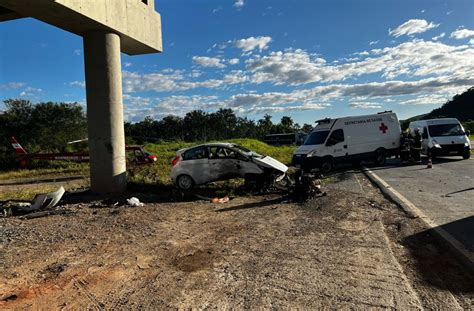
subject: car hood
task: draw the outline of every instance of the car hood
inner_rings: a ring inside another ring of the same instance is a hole
[[[277,160],[273,159],[272,157],[266,156],[265,157],[259,158],[252,158],[252,161],[262,166],[275,169],[284,173],[288,170],[288,167],[282,163]]]

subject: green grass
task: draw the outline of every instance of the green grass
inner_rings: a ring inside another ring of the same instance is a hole
[[[44,167],[35,167],[28,169],[13,169],[2,171],[0,171],[0,180],[18,179],[31,178],[44,178],[60,176],[81,175],[89,175],[89,167],[88,163],[55,162],[50,162],[42,165],[48,165]]]
[[[474,141],[474,135],[470,135],[469,138],[471,141]]]

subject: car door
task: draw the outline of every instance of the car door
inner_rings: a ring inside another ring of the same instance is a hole
[[[209,146],[209,171],[211,180],[224,180],[239,177],[239,171],[240,167],[237,160],[235,156],[235,151],[223,146]]]
[[[183,154],[182,159],[180,166],[181,173],[190,175],[193,179],[196,184],[202,184],[207,182],[211,180],[209,165],[208,151],[206,146],[200,146],[188,150]]]

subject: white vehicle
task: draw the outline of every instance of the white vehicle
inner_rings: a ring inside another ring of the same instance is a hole
[[[346,117],[333,119],[325,119],[317,121],[317,125],[304,142],[293,154],[293,164],[297,165],[301,165],[304,169],[319,168],[322,172],[326,173],[332,170],[335,164],[347,162],[352,163],[358,163],[363,160],[373,160],[379,165],[384,165],[387,157],[398,153],[400,145],[401,133],[400,125],[396,114],[391,111],[370,115]]]
[[[440,119],[434,119],[414,121],[409,124],[410,133],[414,133],[415,129],[419,129],[422,136],[422,153],[433,157],[455,155],[461,156],[465,159],[469,159],[471,146],[468,134],[460,123],[456,118],[442,118]]]
[[[195,185],[201,185],[212,181],[232,179],[232,178],[259,179],[259,177],[270,178],[277,180],[284,177],[288,167],[280,162],[268,156],[263,156],[238,145],[229,143],[212,143],[179,150],[172,162],[173,166],[171,176],[174,184],[182,190],[187,190],[191,188]]]

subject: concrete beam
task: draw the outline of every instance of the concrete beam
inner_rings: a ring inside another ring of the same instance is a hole
[[[84,34],[84,54],[87,103],[88,138],[90,158],[91,191],[98,193],[118,193],[126,190],[126,164],[123,111],[120,54],[120,38],[117,34],[103,31],[95,31]]]
[[[0,22],[12,20],[22,18],[24,17],[19,14],[6,8],[0,6]]]
[[[121,52],[131,55],[162,52],[161,19],[160,14],[154,10],[154,0],[132,0],[0,0],[0,6],[23,16],[32,17],[81,36],[91,31],[99,30],[117,33],[121,39]]]

